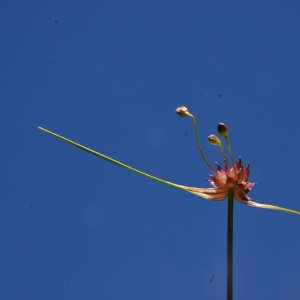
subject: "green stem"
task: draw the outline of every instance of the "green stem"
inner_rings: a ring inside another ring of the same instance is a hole
[[[197,146],[201,155],[208,167],[215,176],[217,175],[216,171],[212,168],[205,156],[202,150],[198,137],[197,129],[196,120],[192,114],[188,114],[191,119],[192,119],[194,128],[194,135],[196,140]]]
[[[76,147],[89,153],[121,167],[138,174],[148,178],[164,184],[184,191],[189,192],[186,187],[175,184],[161,179],[140,171],[131,167],[111,158],[104,155],[86,147],[72,141],[52,132],[43,128],[39,127],[37,128],[40,129],[40,130],[59,139]]]
[[[233,190],[229,188],[228,197],[228,221],[227,242],[227,300],[232,300],[233,298],[233,209],[234,203]]]

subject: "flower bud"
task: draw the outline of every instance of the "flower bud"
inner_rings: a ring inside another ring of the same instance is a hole
[[[190,115],[187,108],[183,106],[179,107],[174,111],[178,114],[178,115],[182,117],[186,117]]]
[[[213,145],[220,146],[221,144],[221,143],[219,139],[216,135],[213,134],[209,136],[208,139],[209,143]]]
[[[228,131],[227,126],[223,123],[219,123],[217,129],[219,133],[223,138],[227,138],[228,136]]]

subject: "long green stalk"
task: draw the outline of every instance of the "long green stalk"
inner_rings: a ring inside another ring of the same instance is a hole
[[[186,187],[181,186],[161,179],[148,174],[140,171],[122,163],[109,157],[95,151],[70,140],[61,136],[41,127],[38,127],[38,129],[61,140],[74,146],[89,153],[121,167],[138,174],[148,178],[164,184],[184,191],[189,192]]]
[[[233,191],[234,190],[230,189],[228,195],[228,218],[227,239],[227,300],[232,300],[233,298],[233,212],[234,202]]]

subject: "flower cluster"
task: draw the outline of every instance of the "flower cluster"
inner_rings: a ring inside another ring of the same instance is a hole
[[[275,210],[279,210],[300,215],[300,213],[295,211],[271,205],[257,203],[252,201],[248,194],[252,187],[253,187],[257,184],[248,182],[250,170],[250,164],[245,169],[243,168],[241,158],[235,163],[234,162],[233,156],[228,136],[228,129],[224,123],[219,123],[217,128],[220,135],[225,139],[228,149],[232,164],[231,169],[220,139],[217,136],[213,134],[208,137],[209,143],[216,146],[219,146],[225,161],[225,165],[224,170],[218,163],[216,170],[213,169],[205,157],[199,142],[196,125],[196,121],[193,115],[189,113],[188,109],[182,106],[176,109],[177,114],[182,117],[189,117],[192,119],[194,127],[194,133],[199,151],[205,162],[213,174],[208,181],[214,188],[200,188],[180,186],[181,189],[206,199],[216,201],[223,201],[227,196],[231,190],[235,199],[239,202],[246,205],[261,208],[265,208]]]

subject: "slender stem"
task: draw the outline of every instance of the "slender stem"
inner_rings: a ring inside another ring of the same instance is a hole
[[[217,175],[216,172],[209,163],[204,154],[201,148],[200,143],[198,137],[196,121],[193,115],[192,114],[188,114],[188,116],[192,119],[194,128],[194,135],[196,140],[197,146],[202,157],[209,168],[214,175]]]
[[[117,165],[130,171],[138,174],[148,178],[164,184],[170,186],[187,192],[191,192],[186,187],[175,184],[161,179],[148,174],[133,168],[120,162],[102,154],[95,151],[79,144],[72,141],[59,135],[41,127],[38,127],[38,129],[61,140],[74,146],[89,153],[107,161]]]
[[[229,168],[228,160],[223,147],[221,143],[220,144],[219,146],[225,161],[225,163]]]
[[[228,221],[227,242],[227,300],[232,300],[233,298],[233,209],[234,203],[233,190],[229,188],[228,199]]]
[[[225,138],[228,148],[228,149],[230,156],[233,168],[234,168],[235,174],[236,175],[237,175],[234,161],[233,155],[230,144],[228,137]]]

